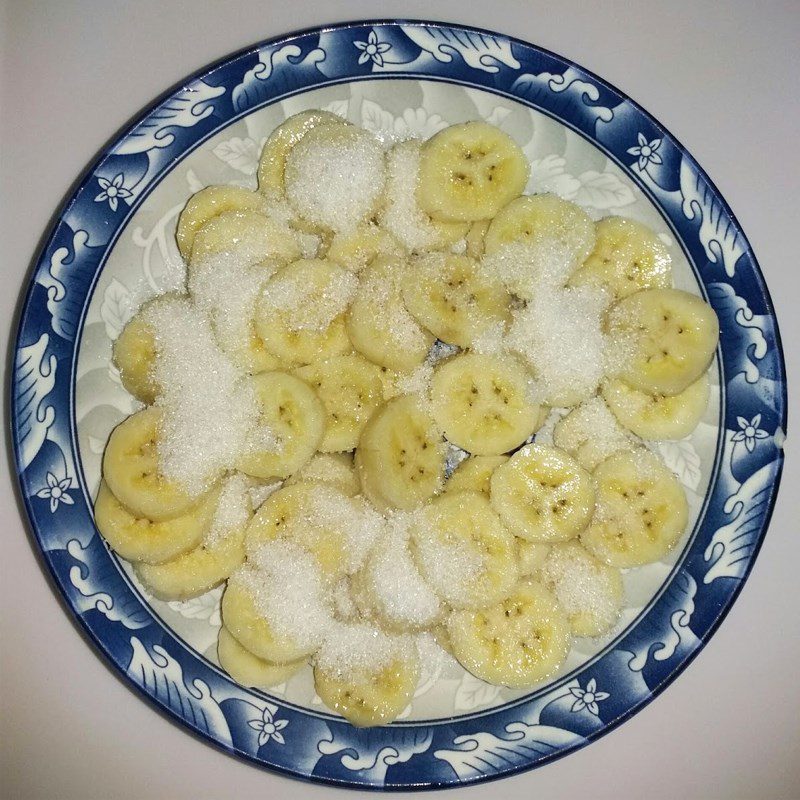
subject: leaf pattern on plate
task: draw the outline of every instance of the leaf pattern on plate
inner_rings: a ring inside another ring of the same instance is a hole
[[[680,440],[660,442],[657,445],[657,449],[669,469],[674,472],[682,484],[693,491],[697,490],[702,476],[701,460],[690,438]]]

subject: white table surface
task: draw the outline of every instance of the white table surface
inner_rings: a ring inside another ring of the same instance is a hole
[[[465,1],[279,2],[141,0],[137,2],[0,0],[0,170],[0,314],[4,344],[28,265],[50,217],[75,177],[122,124],[170,85],[205,64],[260,39],[320,23],[379,17],[433,18],[487,27],[524,38],[572,59],[609,80],[647,108],[686,145],[711,176],[736,213],[757,254],[777,307],[791,378],[800,370],[798,213],[800,104],[797,97],[800,6],[796,0],[781,2],[544,2]],[[800,447],[791,433],[781,495],[759,562],[732,612],[706,649],[668,691],[621,728],[583,750],[534,772],[465,790],[470,798],[800,798],[800,628],[798,624],[800,551]],[[0,797],[62,799],[292,797],[296,799],[366,795],[291,781],[222,754],[156,713],[107,668],[69,619],[40,568],[17,509],[9,479],[0,485],[0,616]],[[796,379],[789,397],[800,394]]]

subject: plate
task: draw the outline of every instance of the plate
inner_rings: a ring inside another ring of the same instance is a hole
[[[782,466],[786,411],[786,384],[777,321],[755,257],[730,209],[692,157],[660,124],[615,88],[573,63],[527,43],[483,30],[437,23],[376,20],[322,28],[263,42],[203,70],[172,89],[99,156],[62,210],[38,259],[23,301],[12,380],[11,427],[21,495],[42,554],[70,609],[115,668],[167,713],[227,751],[292,776],[345,786],[400,789],[446,787],[509,775],[570,753],[619,725],[665,688],[699,651],[725,616],[753,566],[774,504]],[[701,293],[719,315],[721,330],[709,410],[695,433],[683,441],[660,444],[661,455],[685,486],[692,511],[690,532],[668,559],[625,575],[629,608],[611,635],[577,645],[561,673],[534,692],[515,692],[483,684],[441,655],[431,659],[411,707],[391,726],[362,731],[325,711],[305,673],[267,694],[240,688],[216,666],[219,590],[185,603],[161,603],[145,593],[128,566],[110,553],[92,523],[91,500],[99,481],[101,453],[110,429],[134,409],[110,363],[111,343],[140,299],[177,285],[183,272],[173,238],[177,214],[191,193],[212,182],[252,186],[261,142],[282,119],[299,110],[324,107],[389,139],[430,135],[450,123],[483,117],[519,141],[532,163],[531,191],[553,191],[582,205],[595,219],[613,212],[639,219],[656,229],[674,257],[676,285]]]

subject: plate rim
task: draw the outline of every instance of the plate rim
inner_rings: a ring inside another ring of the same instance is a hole
[[[718,188],[685,146],[667,128],[627,94],[606,80],[571,59],[519,38],[480,27],[442,21],[401,18],[376,18],[309,27],[261,40],[214,60],[174,84],[133,115],[106,140],[85,168],[69,186],[40,239],[24,278],[23,288],[12,321],[14,357],[19,352],[35,285],[35,276],[64,217],[77,201],[81,191],[117,145],[132,134],[139,124],[182,87],[272,45],[289,43],[307,36],[361,28],[409,26],[466,31],[489,36],[547,56],[616,94],[621,104],[628,105],[670,139],[682,156],[687,159],[707,185],[744,243],[744,251],[751,260],[756,294],[762,299],[766,317],[771,320],[780,391],[777,401],[780,429],[787,433],[788,391],[784,354],[778,322],[770,292],[752,248],[738,220]],[[108,643],[97,634],[67,594],[42,539],[40,527],[36,525],[31,495],[25,494],[22,462],[17,432],[17,405],[14,401],[15,373],[9,372],[9,414],[7,418],[15,468],[14,488],[26,511],[22,521],[38,547],[34,548],[38,560],[46,565],[49,578],[72,619],[100,652],[116,677],[131,686],[157,710],[206,742],[267,769],[292,778],[353,788],[387,790],[430,790],[456,787],[501,778],[532,769],[570,754],[615,729],[645,707],[678,678],[705,646],[730,612],[752,570],[770,524],[780,485],[785,457],[782,446],[778,448],[769,489],[769,500],[760,524],[754,548],[742,575],[698,640],[698,644],[650,690],[648,696],[636,702],[598,730],[583,736],[584,741],[558,750],[534,761],[473,779],[379,785],[374,783],[303,773],[271,763],[232,744],[228,746],[190,723],[132,679],[114,658]],[[116,226],[116,230],[123,230],[139,205],[137,201]],[[422,80],[433,79],[429,73],[403,73],[393,77]],[[315,85],[302,88],[289,96],[331,84],[331,80],[322,80]],[[394,76],[373,74],[360,80],[388,79]],[[667,219],[667,212],[651,194],[650,199]],[[213,132],[217,133],[233,121],[227,117]],[[475,85],[450,77],[446,82],[458,85]],[[345,83],[360,79],[351,76],[341,81]],[[477,715],[491,715],[496,709],[490,709]],[[714,487],[710,484],[706,499],[711,495]],[[105,252],[111,249],[107,243],[101,246]],[[485,91],[493,91],[487,87],[474,86]],[[187,152],[182,150],[178,162]],[[70,423],[73,416],[70,402]],[[592,143],[603,149],[599,142]]]

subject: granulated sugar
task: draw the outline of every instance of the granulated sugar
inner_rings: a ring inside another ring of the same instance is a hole
[[[236,473],[224,479],[210,529],[206,532],[203,543],[207,547],[212,547],[217,544],[229,534],[242,528],[249,521],[251,514],[251,505],[249,491],[252,480],[241,473]]]
[[[283,481],[278,480],[266,483],[255,482],[249,487],[248,492],[252,510],[256,510],[273,494],[283,485]]]
[[[385,180],[384,154],[380,143],[370,134],[353,126],[325,126],[311,131],[294,146],[287,159],[285,171],[286,195],[293,208],[305,219],[335,231],[349,231],[370,216],[383,192]]]
[[[426,399],[430,397],[431,386],[431,382],[433,375],[433,365],[426,361],[416,367],[409,373],[405,375],[399,375],[395,382],[398,391],[402,394],[417,394]]]
[[[355,676],[375,674],[392,663],[396,659],[406,657],[413,643],[409,637],[387,634],[376,626],[366,623],[353,623],[333,621],[327,633],[325,640],[315,658],[316,665],[326,673],[347,678]]]
[[[475,337],[473,341],[470,349],[474,352],[485,355],[498,356],[504,352],[506,347],[505,338],[505,324],[502,322],[497,322],[490,325],[482,332]]]
[[[353,600],[349,579],[343,578],[336,582],[331,589],[331,599],[335,616],[338,621],[355,621],[358,617],[358,610]]]
[[[159,355],[154,368],[154,378],[162,390],[156,402],[164,410],[159,443],[160,470],[165,477],[182,485],[191,495],[199,495],[208,488],[221,472],[233,467],[245,449],[249,435],[259,415],[258,399],[247,382],[215,342],[208,316],[187,300],[181,299],[154,304],[147,311],[147,323],[154,329]]]
[[[482,269],[490,275],[500,280],[507,289],[522,298],[529,299],[540,292],[564,287],[575,266],[573,251],[559,243],[557,239],[545,238],[537,242],[512,242],[501,245],[494,253],[484,256],[481,262]]]

